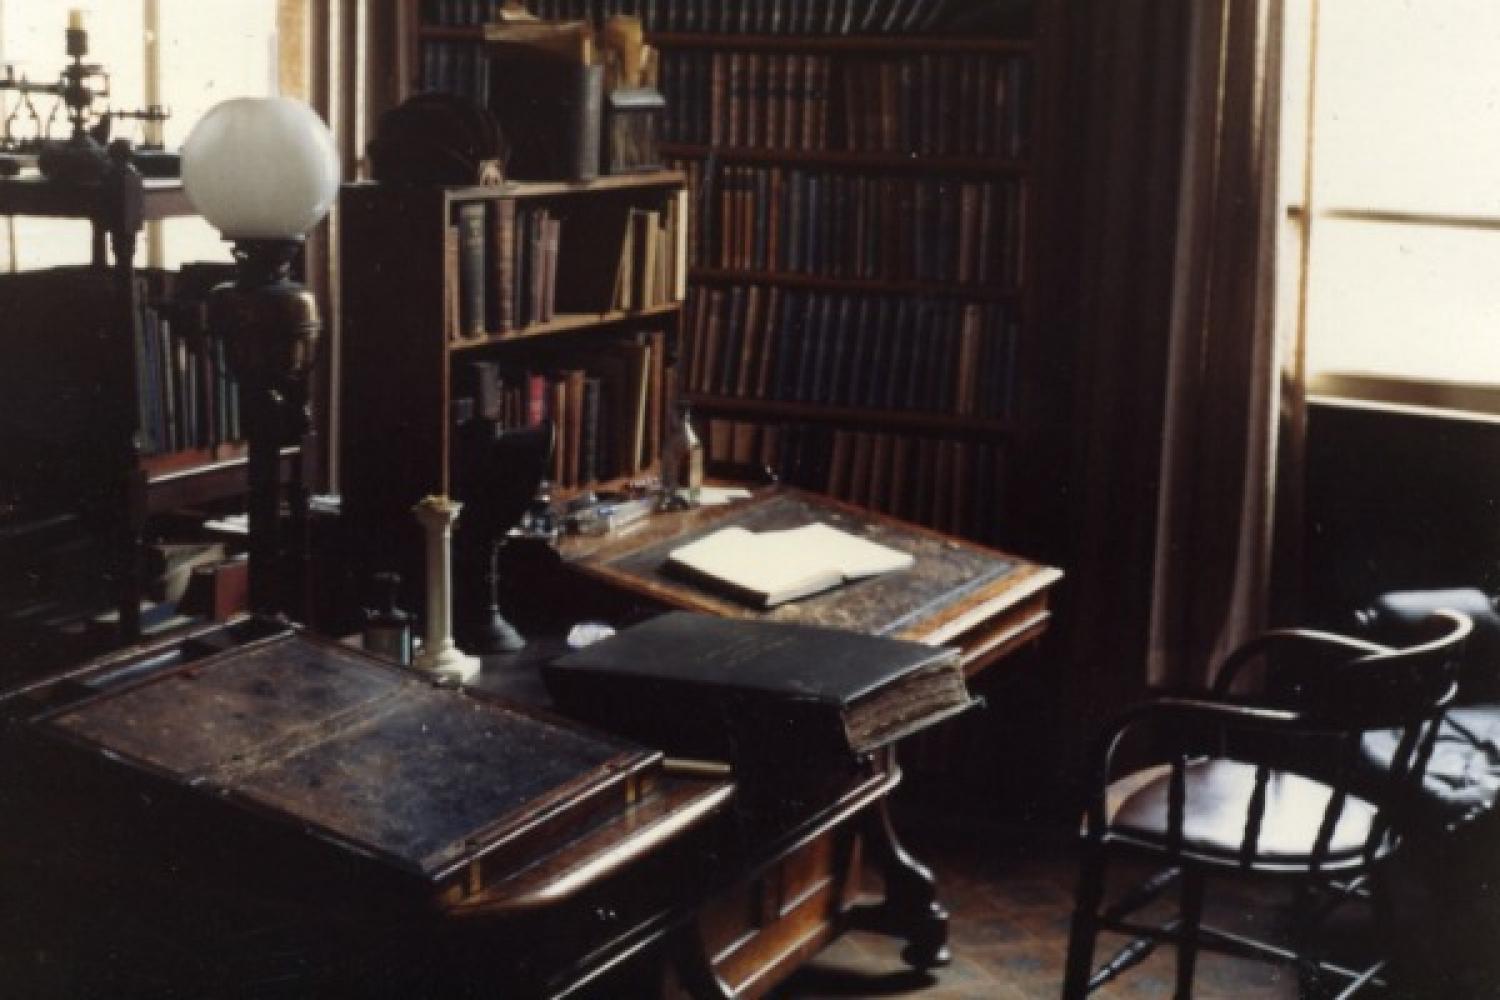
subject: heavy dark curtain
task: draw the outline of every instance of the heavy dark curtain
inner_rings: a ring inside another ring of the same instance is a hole
[[[1048,114],[1055,123],[1052,195],[1043,206],[1047,242],[1041,310],[1055,339],[1029,469],[1036,481],[1037,506],[1029,513],[1069,577],[1061,595],[1054,656],[1062,669],[1069,745],[1078,746],[1097,721],[1152,684],[1192,680],[1207,664],[1207,652],[1260,620],[1267,583],[1266,558],[1278,396],[1269,308],[1269,214],[1273,199],[1276,0],[1086,0],[1059,4],[1048,56],[1059,68]]]

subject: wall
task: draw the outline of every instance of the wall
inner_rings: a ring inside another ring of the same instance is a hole
[[[1307,605],[1304,621],[1347,627],[1349,613],[1383,590],[1474,585],[1500,593],[1500,419],[1461,419],[1315,402],[1309,415],[1305,569]]]

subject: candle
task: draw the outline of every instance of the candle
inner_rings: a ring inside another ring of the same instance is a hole
[[[83,17],[83,10],[75,8],[68,11],[68,30],[73,31],[80,31],[84,30]]]

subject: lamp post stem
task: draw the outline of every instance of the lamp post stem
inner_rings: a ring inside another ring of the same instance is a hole
[[[279,401],[274,390],[268,387],[258,387],[247,395],[248,408],[245,415],[249,440],[248,470],[249,570],[249,599],[251,610],[258,614],[273,614],[280,610],[281,600],[280,572],[282,547],[280,519],[281,491],[279,463],[281,438],[278,417]]]

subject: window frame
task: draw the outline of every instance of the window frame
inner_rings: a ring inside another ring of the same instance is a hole
[[[1492,383],[1346,369],[1308,370],[1306,360],[1310,274],[1319,222],[1352,221],[1427,229],[1447,228],[1473,232],[1500,232],[1500,215],[1473,215],[1384,209],[1342,204],[1323,206],[1316,202],[1318,79],[1321,0],[1308,0],[1305,64],[1300,99],[1304,119],[1297,133],[1282,125],[1283,140],[1292,135],[1299,148],[1292,151],[1301,161],[1290,164],[1283,158],[1282,177],[1300,175],[1298,198],[1282,197],[1286,221],[1297,244],[1294,261],[1289,250],[1281,250],[1280,279],[1295,281],[1291,341],[1294,346],[1292,367],[1303,379],[1309,398],[1319,402],[1344,403],[1411,412],[1462,417],[1500,418],[1500,376]]]

